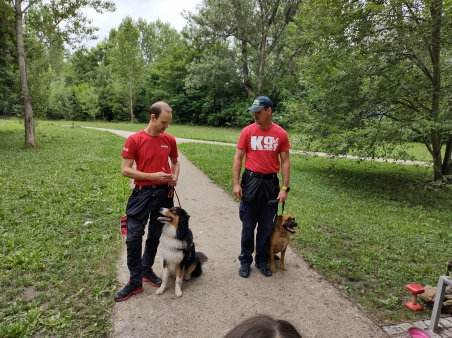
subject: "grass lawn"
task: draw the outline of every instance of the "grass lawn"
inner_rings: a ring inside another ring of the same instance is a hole
[[[293,214],[299,225],[291,243],[308,262],[331,281],[381,325],[421,318],[429,319],[431,312],[429,308],[419,314],[405,309],[403,303],[411,299],[404,286],[410,283],[437,285],[438,276],[445,273],[447,261],[452,258],[452,233],[450,229],[450,211],[452,207],[452,193],[450,189],[436,187],[430,183],[432,175],[430,168],[381,163],[369,163],[343,159],[338,160],[304,155],[291,155],[291,191],[285,206],[285,212]],[[212,145],[183,143],[179,149],[216,183],[232,194],[231,169],[235,148]]]
[[[171,124],[170,125],[167,132],[177,137],[183,138],[214,141],[219,142],[236,143],[240,134],[241,129],[225,128],[219,128],[200,126],[191,126]],[[142,123],[116,123],[94,122],[77,122],[73,122],[75,126],[87,126],[121,130],[134,131],[136,132],[145,128],[146,124]],[[432,162],[432,158],[424,144],[418,143],[411,143],[406,145],[405,150],[413,160]],[[292,149],[305,150],[298,146],[296,141],[299,137],[298,133],[288,131],[291,142]],[[72,124],[72,122],[68,122],[67,124]]]
[[[205,140],[229,143],[236,143],[238,139],[241,129],[225,128],[219,128],[199,126],[189,126],[170,124],[169,128],[165,131],[176,137],[192,139]],[[144,123],[116,123],[94,122],[75,122],[75,126],[86,126],[120,130],[133,131],[137,132],[145,128],[148,125]],[[68,122],[68,124],[72,124],[72,122]]]
[[[106,128],[138,131],[145,126],[136,124],[98,124],[78,123],[37,122],[36,133],[38,148],[33,150],[24,148],[23,122],[0,120],[0,179],[3,189],[0,199],[0,289],[0,337],[31,337],[37,334],[59,337],[77,336],[102,337],[111,334],[110,318],[114,293],[119,287],[116,282],[116,261],[124,240],[119,234],[119,219],[123,214],[129,191],[126,178],[120,174],[120,153],[125,139],[113,134],[78,127],[82,124]],[[451,191],[431,184],[432,173],[430,168],[323,158],[303,155],[291,155],[291,190],[285,209],[296,217],[300,225],[291,243],[304,258],[382,325],[430,316],[430,309],[420,313],[405,310],[403,303],[411,299],[403,286],[408,283],[436,285],[438,276],[445,272],[446,262],[452,258],[452,233],[450,229]],[[180,145],[180,150],[227,192],[232,192],[231,171],[234,147],[187,143]],[[236,142],[239,131],[234,130],[171,125],[169,132],[179,137],[206,138],[223,142]]]
[[[31,337],[35,335],[57,337],[103,337],[108,335],[111,329],[110,319],[114,293],[118,288],[116,281],[116,264],[123,241],[119,233],[119,219],[123,214],[129,192],[126,179],[120,173],[121,151],[125,139],[110,133],[98,132],[82,128],[61,127],[59,123],[37,122],[36,137],[39,148],[34,150],[25,148],[23,122],[0,120],[0,183],[3,188],[0,197],[0,279],[0,337]]]

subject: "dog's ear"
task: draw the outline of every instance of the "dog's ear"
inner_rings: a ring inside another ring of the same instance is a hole
[[[190,236],[189,225],[188,221],[190,217],[183,209],[179,209],[179,220],[177,230],[177,236],[178,238],[187,240],[186,236]]]
[[[278,224],[280,223],[282,216],[283,215],[276,215],[274,219],[273,227],[274,227]]]
[[[181,212],[179,216],[181,222],[188,222],[190,217],[190,215],[186,212],[184,211],[186,210],[181,209]]]

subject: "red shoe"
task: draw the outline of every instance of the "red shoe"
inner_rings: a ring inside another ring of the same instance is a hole
[[[135,284],[131,284],[129,280],[129,283],[119,292],[114,296],[115,301],[118,302],[124,301],[128,299],[133,295],[143,292],[143,287],[141,286],[136,286]]]
[[[150,283],[153,286],[158,287],[161,285],[162,281],[153,271],[151,268],[150,271],[145,272],[142,278],[142,281]]]

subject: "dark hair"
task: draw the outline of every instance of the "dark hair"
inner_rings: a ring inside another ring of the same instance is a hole
[[[158,101],[151,105],[150,110],[150,115],[154,114],[155,118],[157,119],[162,111],[166,111],[170,113],[172,113],[172,109],[166,102],[162,101]]]
[[[270,316],[266,315],[257,315],[242,322],[232,329],[224,338],[303,338],[292,324],[285,320],[274,319]]]

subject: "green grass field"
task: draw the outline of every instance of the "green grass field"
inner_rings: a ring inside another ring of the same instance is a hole
[[[207,127],[199,126],[186,126],[171,124],[167,130],[167,132],[177,137],[191,139],[206,140],[229,143],[236,143],[240,134],[240,129]],[[145,128],[146,124],[130,123],[115,123],[93,122],[75,122],[74,126],[85,126],[132,131],[138,131]],[[432,158],[424,144],[417,143],[410,143],[405,146],[405,150],[413,160],[432,162]],[[289,131],[289,135],[293,149],[304,150],[300,148],[295,140],[300,136],[297,133]],[[67,123],[72,125],[72,121]]]
[[[18,121],[0,120],[0,179],[3,189],[0,199],[0,288],[0,337],[31,337],[38,334],[56,337],[79,336],[107,337],[111,332],[110,316],[113,305],[113,294],[117,289],[115,265],[124,240],[119,234],[119,219],[123,213],[129,192],[126,179],[120,174],[120,153],[125,139],[110,133],[81,128],[79,123],[36,122],[37,149],[25,149],[23,123]],[[293,236],[292,245],[311,265],[324,275],[381,325],[430,317],[430,309],[417,313],[404,309],[403,303],[411,299],[403,286],[408,283],[436,285],[438,276],[445,272],[446,262],[452,258],[450,215],[452,208],[451,189],[433,184],[431,168],[296,155],[291,155],[291,189],[285,210],[295,216],[299,224],[297,234]],[[186,143],[180,145],[180,151],[232,196],[231,171],[234,147]],[[233,130],[172,125],[168,131],[179,137],[210,139],[234,143],[240,131]],[[137,131],[145,125],[125,124],[104,124],[90,126]]]
[[[97,132],[82,128],[62,127],[58,124],[39,122],[36,129],[36,137],[39,149],[25,149],[23,123],[0,120],[0,183],[2,187],[0,198],[0,257],[0,337],[32,337],[37,333],[53,337],[98,337],[107,336],[111,329],[110,317],[113,304],[113,293],[117,290],[116,277],[116,263],[123,240],[119,234],[119,219],[123,213],[129,191],[127,186],[128,180],[120,174],[120,151],[123,147],[124,139],[109,133]]]
[[[291,243],[303,257],[379,323],[386,324],[420,318],[429,318],[430,308],[421,313],[408,312],[402,304],[410,299],[404,286],[409,283],[436,285],[438,276],[445,273],[447,260],[452,259],[452,233],[450,229],[450,212],[452,205],[450,189],[437,188],[430,182],[432,173],[430,168],[381,163],[369,163],[343,159],[337,160],[320,157],[301,155],[291,155],[291,189],[284,211],[294,215],[299,225]],[[232,194],[231,169],[235,148],[211,145],[183,143],[178,148],[216,183]]]

